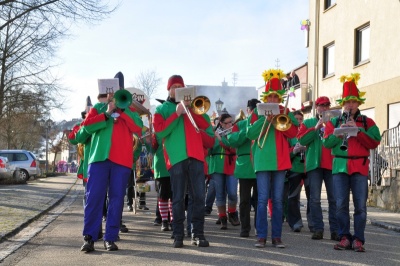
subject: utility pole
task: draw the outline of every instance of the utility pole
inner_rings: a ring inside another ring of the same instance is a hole
[[[279,63],[280,61],[278,57],[275,61],[277,63],[275,64],[276,68],[279,68],[280,67]]]
[[[233,85],[235,88],[236,84],[238,78],[238,74],[234,72],[232,75]]]

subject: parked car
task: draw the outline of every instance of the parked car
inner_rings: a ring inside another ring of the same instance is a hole
[[[8,161],[7,157],[1,157],[0,155],[0,180],[9,179],[11,179],[13,176],[13,171],[11,171],[9,162]]]
[[[39,173],[39,163],[37,159],[33,153],[29,151],[25,150],[0,150],[0,156],[7,158],[12,172],[13,174],[19,167],[19,176],[22,180],[27,181],[31,176],[36,177]]]

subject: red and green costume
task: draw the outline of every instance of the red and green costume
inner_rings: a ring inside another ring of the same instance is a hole
[[[316,131],[315,127],[319,120],[320,119],[316,117],[312,117],[304,120],[300,127],[297,137],[300,144],[307,147],[306,152],[306,172],[308,172],[318,168],[324,168],[322,169],[332,170],[332,163],[333,157],[331,153],[331,150],[322,145],[322,141],[320,135],[320,130]]]
[[[370,154],[370,149],[374,149],[379,145],[381,138],[379,129],[371,118],[365,117],[366,124],[364,129],[364,124],[361,119],[356,118],[361,115],[359,111],[355,114],[354,120],[359,130],[357,136],[348,138],[348,147],[346,151],[340,149],[343,139],[336,136],[333,133],[339,117],[335,117],[331,121],[327,122],[323,142],[324,146],[331,149],[334,157],[332,173],[334,174],[341,173],[345,173],[349,175],[356,173],[360,173],[361,175],[368,176],[369,166],[369,161],[368,157]]]
[[[262,171],[278,171],[291,169],[292,167],[290,156],[288,139],[293,138],[297,135],[298,129],[298,123],[292,112],[286,112],[293,125],[287,131],[278,131],[271,125],[269,132],[266,138],[264,146],[262,149],[258,146],[257,141],[262,129],[262,127],[266,118],[265,115],[258,115],[257,107],[247,121],[247,131],[246,135],[248,139],[255,140],[253,151],[254,168],[255,172]],[[263,134],[262,132],[260,142],[262,142],[269,124],[266,120]],[[284,113],[285,108],[280,104],[280,114]]]
[[[158,138],[162,139],[162,142],[166,164],[168,170],[177,163],[189,158],[194,158],[204,163],[205,159],[203,145],[206,147],[212,143],[214,143],[214,136],[211,125],[204,116],[192,113],[192,116],[200,130],[198,134],[186,114],[179,116],[177,115],[176,110],[177,103],[171,101],[167,101],[157,107],[154,117],[154,121],[153,123],[155,132]]]
[[[83,124],[87,132],[92,135],[92,145],[88,162],[90,164],[94,162],[100,162],[108,159],[113,162],[120,165],[125,166],[131,169],[133,160],[133,151],[130,149],[125,148],[127,147],[133,147],[133,133],[137,134],[140,138],[142,132],[143,122],[140,117],[136,112],[133,112],[128,108],[123,111],[117,111],[121,115],[115,120],[105,113],[107,107],[105,103],[97,103],[90,111],[88,116],[85,120]]]
[[[251,160],[251,151],[252,141],[246,137],[247,125],[247,120],[242,120],[237,123],[233,126],[232,133],[227,135],[227,139],[231,147],[236,148],[237,157],[235,166],[234,175],[237,178],[250,179],[254,179],[256,178],[252,161]]]
[[[68,137],[70,142],[70,143],[75,145],[82,144],[84,149],[84,154],[83,158],[79,158],[80,162],[79,163],[79,167],[77,173],[78,178],[83,179],[84,182],[87,182],[88,174],[88,159],[90,151],[91,143],[91,135],[86,131],[84,127],[80,125],[76,125],[72,130]]]

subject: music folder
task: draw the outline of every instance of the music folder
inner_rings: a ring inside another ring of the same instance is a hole
[[[340,128],[335,128],[333,134],[336,136],[344,136],[342,135],[347,134],[348,137],[357,136],[358,130],[359,130],[358,127],[344,127]]]
[[[175,91],[175,101],[178,102],[183,101],[181,100],[188,101],[193,101],[196,96],[196,87],[192,86],[193,87],[187,87],[177,88]]]
[[[258,114],[261,115],[266,115],[264,116],[272,115],[276,115],[280,114],[279,104],[277,103],[258,103],[257,106]]]

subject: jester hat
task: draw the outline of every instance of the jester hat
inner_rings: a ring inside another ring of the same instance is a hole
[[[284,72],[282,70],[278,69],[270,69],[263,72],[262,75],[266,84],[265,87],[265,92],[262,93],[261,97],[261,101],[263,102],[267,102],[267,98],[270,94],[274,93],[278,95],[279,98],[281,103],[283,102],[283,96],[285,92],[286,91],[282,89],[281,79],[285,77],[286,76]]]
[[[360,74],[358,73],[351,73],[350,75],[346,76],[344,75],[340,77],[340,82],[344,83],[343,84],[343,88],[342,99],[336,100],[340,106],[343,106],[344,102],[351,100],[356,100],[360,105],[364,103],[365,102],[365,98],[360,98],[365,95],[365,92],[360,92],[357,87],[358,81],[360,78]]]

